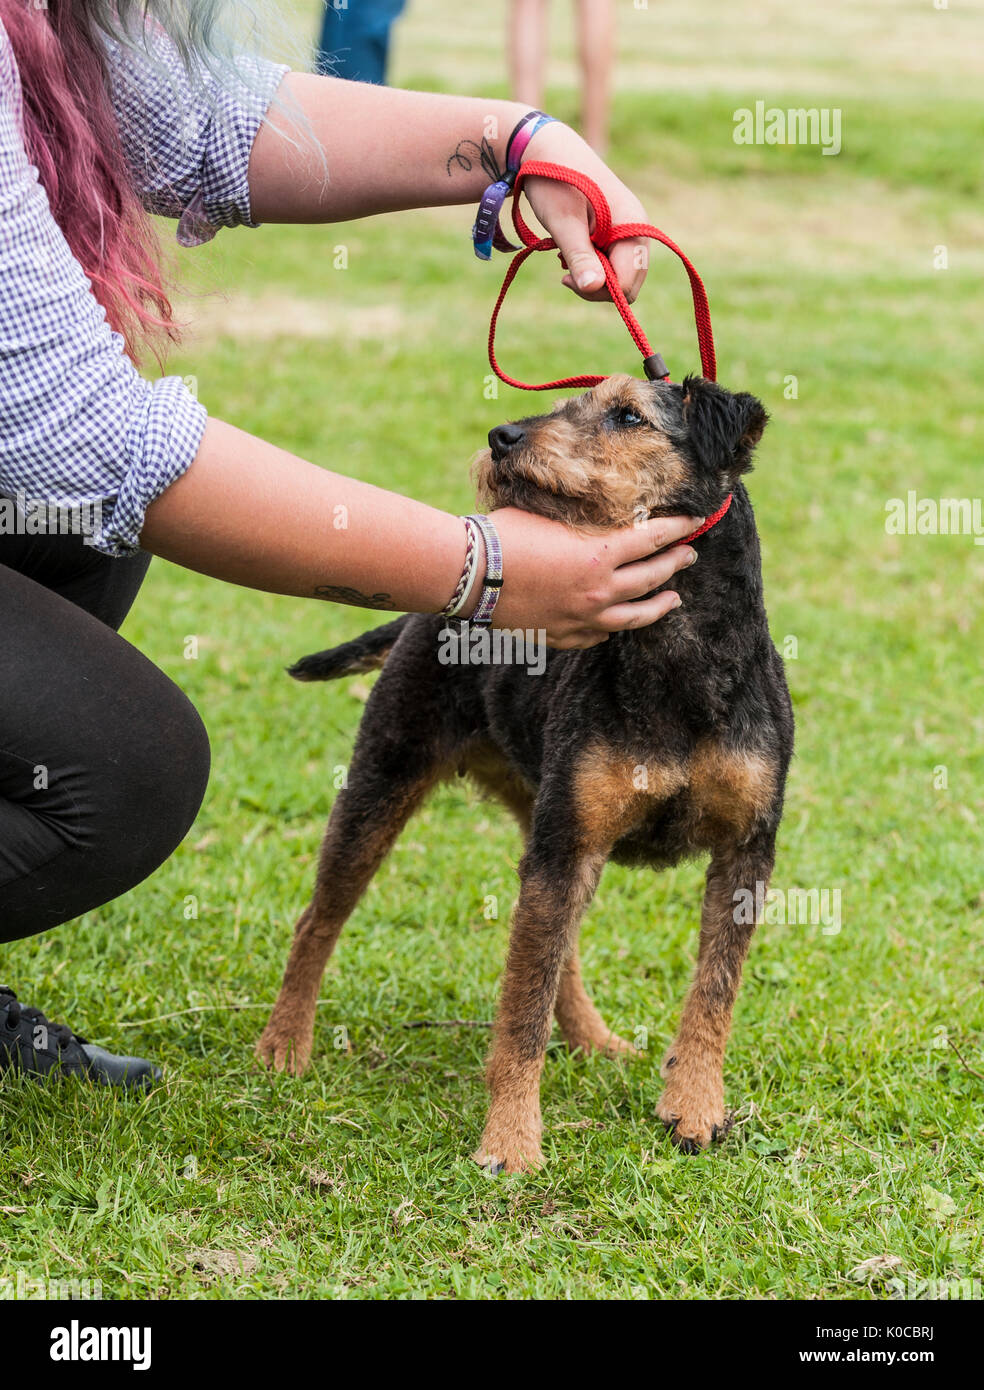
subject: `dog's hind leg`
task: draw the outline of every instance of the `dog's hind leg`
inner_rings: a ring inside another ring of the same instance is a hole
[[[348,774],[348,787],[340,792],[334,804],[323,843],[313,899],[298,921],[279,997],[255,1051],[263,1063],[300,1074],[310,1060],[316,1006],[322,974],[343,926],[409,818],[447,769],[436,741],[415,743],[371,720],[369,709]]]
[[[685,1152],[695,1153],[726,1132],[723,1083],[723,1061],[743,965],[755,926],[755,911],[768,886],[774,862],[774,835],[761,835],[748,844],[715,851],[707,871],[697,970],[682,1013],[675,1041],[666,1054],[661,1072],[666,1084],[656,1113],[671,1131],[674,1142]]]
[[[561,973],[555,1006],[555,1015],[566,1042],[571,1049],[586,1052],[598,1051],[610,1057],[624,1056],[635,1057],[640,1055],[637,1049],[610,1029],[587,994],[583,983],[578,949],[575,945]]]

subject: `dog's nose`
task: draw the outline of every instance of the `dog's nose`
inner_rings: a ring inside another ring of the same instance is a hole
[[[493,458],[497,460],[501,458],[524,439],[525,433],[521,427],[515,424],[508,423],[489,430],[488,439]]]

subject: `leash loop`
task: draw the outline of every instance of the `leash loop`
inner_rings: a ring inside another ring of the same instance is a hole
[[[544,177],[567,183],[582,193],[593,210],[595,224],[590,236],[604,271],[608,291],[644,360],[644,370],[649,379],[668,379],[668,372],[661,356],[653,351],[620,286],[609,257],[612,246],[620,240],[638,237],[654,239],[673,251],[685,267],[690,282],[703,376],[710,381],[716,380],[716,362],[707,294],[698,272],[684,253],[666,234],[651,224],[639,222],[613,225],[610,206],[601,188],[589,177],[565,166],[545,162],[529,161],[521,166],[515,177],[512,219],[517,234],[523,243],[508,267],[490,321],[488,348],[490,365],[501,380],[516,388],[537,391],[595,386],[607,378],[602,375],[578,375],[537,384],[527,384],[502,372],[495,355],[495,336],[499,314],[507,293],[521,266],[534,252],[558,249],[555,241],[550,237],[538,238],[522,217],[519,196],[522,184],[526,177]],[[495,244],[500,249],[512,249],[499,232]]]

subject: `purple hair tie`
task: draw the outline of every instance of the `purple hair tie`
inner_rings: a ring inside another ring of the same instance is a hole
[[[475,255],[479,258],[486,261],[490,260],[499,225],[499,220],[502,208],[512,188],[511,180],[501,179],[488,186],[481,199],[472,232]]]

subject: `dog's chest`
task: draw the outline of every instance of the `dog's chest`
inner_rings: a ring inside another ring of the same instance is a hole
[[[744,838],[773,813],[779,777],[777,768],[765,754],[735,751],[711,739],[704,739],[684,758],[637,758],[606,745],[594,745],[580,761],[574,780],[574,816],[589,847],[608,851],[616,862],[665,864],[690,853]]]

